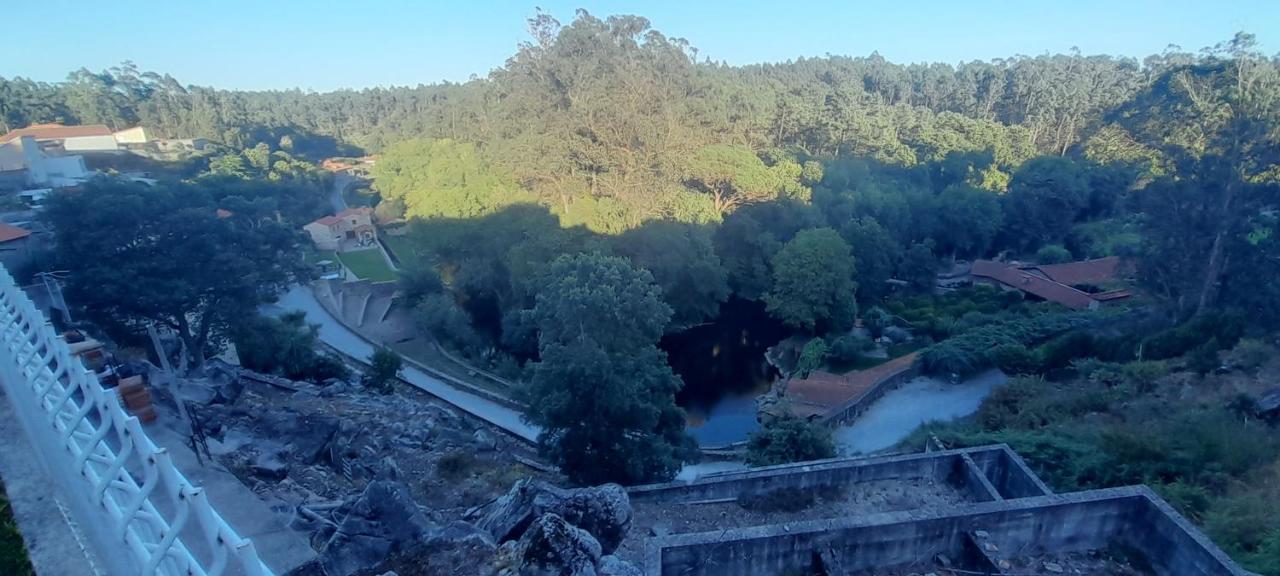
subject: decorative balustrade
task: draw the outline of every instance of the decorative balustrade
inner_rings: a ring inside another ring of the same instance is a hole
[[[169,454],[150,440],[137,419],[125,412],[115,391],[103,388],[95,374],[85,368],[5,269],[0,266],[0,381],[28,438],[43,460],[59,497],[94,552],[100,569],[111,575],[271,576],[249,540],[239,536],[216,512],[202,489],[189,482],[173,463]]]

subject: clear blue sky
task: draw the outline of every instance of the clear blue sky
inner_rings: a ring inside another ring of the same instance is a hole
[[[13,2],[1,9],[8,48],[0,62],[0,76],[56,81],[81,65],[97,71],[130,59],[143,69],[171,73],[183,83],[249,89],[298,87],[319,90],[466,80],[500,66],[526,36],[525,22],[538,4],[566,24],[579,6],[596,15],[638,14],[649,18],[660,32],[688,39],[705,56],[735,64],[788,60],[799,56],[866,55],[875,50],[895,62],[985,60],[1017,54],[1033,55],[1079,48],[1086,54],[1106,53],[1142,57],[1175,43],[1191,51],[1228,39],[1238,30],[1252,31],[1268,54],[1280,51],[1280,0],[1226,0],[1193,2],[1181,0],[859,0],[837,1],[699,0],[620,2],[542,0],[510,1],[457,0],[305,2],[293,0],[155,0]]]

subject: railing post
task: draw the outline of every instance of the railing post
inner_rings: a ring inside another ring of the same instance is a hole
[[[0,265],[0,381],[17,420],[51,478],[59,500],[65,504],[108,576],[155,574],[170,576],[210,576],[228,572],[250,576],[272,576],[249,541],[239,536],[216,512],[202,489],[190,483],[163,450],[150,441],[138,420],[125,411],[114,390],[104,390],[94,373],[86,369]]]

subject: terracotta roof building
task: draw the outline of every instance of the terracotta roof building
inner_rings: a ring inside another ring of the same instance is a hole
[[[1042,266],[1025,266],[985,260],[974,261],[969,274],[977,281],[991,283],[1011,289],[1016,289],[1046,301],[1055,302],[1072,309],[1095,309],[1103,303],[1129,297],[1131,293],[1126,290],[1115,290],[1093,293],[1087,292],[1077,287],[1099,286],[1115,281],[1122,264],[1119,258],[1112,257],[1101,259]]]
[[[68,151],[111,151],[118,150],[119,146],[113,131],[103,124],[68,126],[54,123],[33,125],[12,131],[0,137],[0,145],[29,135],[43,146],[56,146]]]

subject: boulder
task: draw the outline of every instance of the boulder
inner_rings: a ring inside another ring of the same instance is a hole
[[[345,576],[383,561],[389,555],[438,533],[441,526],[419,508],[410,495],[408,488],[401,483],[378,480],[370,483],[351,506],[347,514],[321,550],[321,561],[330,576]]]
[[[521,576],[597,576],[596,566],[601,557],[601,547],[594,537],[586,531],[572,525],[556,514],[544,514],[535,519],[519,540],[520,566],[517,573]]]
[[[638,567],[615,556],[611,555],[607,555],[602,557],[598,565],[597,570],[598,576],[643,576],[642,572]]]
[[[323,398],[329,398],[346,394],[351,392],[351,385],[345,381],[337,380],[337,381],[327,385],[320,389],[319,396]]]
[[[313,464],[320,459],[338,427],[338,420],[334,417],[318,414],[302,414],[294,410],[285,409],[267,411],[257,416],[260,437],[269,438],[288,445],[297,459],[304,464]]]
[[[265,479],[278,481],[282,480],[288,476],[289,470],[288,464],[281,460],[278,455],[272,452],[265,452],[260,454],[255,458],[250,466],[252,472],[256,475]]]
[[[627,494],[621,486],[613,484],[577,489],[561,489],[541,481],[527,479],[516,483],[509,492],[490,503],[468,513],[468,518],[475,520],[476,526],[488,532],[498,543],[520,538],[533,521],[544,514],[554,514],[574,526],[585,530],[595,537],[605,554],[613,552],[625,537],[632,518],[632,509]]]
[[[492,434],[482,429],[477,429],[474,433],[472,437],[478,449],[483,452],[490,452],[497,449],[497,440]]]

